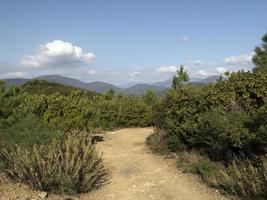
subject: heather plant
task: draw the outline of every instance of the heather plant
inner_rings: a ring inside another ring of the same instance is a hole
[[[65,134],[65,138],[55,139],[50,143],[46,145],[35,145],[31,150],[18,146],[17,146],[10,150],[2,149],[0,155],[1,159],[4,163],[6,173],[11,177],[24,182],[40,190],[71,194],[76,193],[87,192],[99,187],[107,182],[108,178],[108,172],[104,167],[101,156],[96,150],[91,141],[91,136],[89,132],[75,130]]]
[[[267,191],[267,171],[262,162],[257,158],[252,161],[242,156],[238,158],[236,157],[226,166],[219,162],[215,162],[208,159],[204,157],[198,156],[196,160],[193,153],[184,153],[179,153],[178,157],[179,157],[178,161],[179,166],[183,168],[183,173],[191,173],[199,175],[204,182],[210,186],[215,188],[221,191],[222,193],[227,194],[234,196],[238,196],[242,199],[247,200],[262,200],[266,199]]]
[[[267,170],[262,165],[256,166],[250,161],[246,159],[234,159],[232,163],[227,167],[226,171],[221,171],[223,178],[217,180],[221,187],[223,187],[227,192],[231,194],[240,196],[243,200],[252,200],[256,199],[259,200],[263,200],[267,198]]]

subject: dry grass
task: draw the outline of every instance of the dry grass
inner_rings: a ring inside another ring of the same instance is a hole
[[[224,178],[220,181],[221,185],[225,187],[226,190],[230,193],[240,196],[242,199],[247,200],[255,200],[253,199],[262,200],[267,199],[267,172],[263,165],[258,167],[253,166],[249,160],[234,160],[230,166],[228,167],[226,172],[222,171],[221,172]]]

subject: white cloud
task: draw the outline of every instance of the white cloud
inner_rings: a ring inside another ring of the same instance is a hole
[[[226,72],[228,70],[226,68],[222,67],[218,67],[217,66],[216,71],[218,74],[222,74]]]
[[[164,73],[173,73],[177,71],[178,67],[176,66],[162,66],[158,68],[157,67],[157,72]]]
[[[44,45],[40,45],[38,52],[34,55],[27,55],[22,58],[21,63],[26,66],[38,68],[45,68],[66,67],[74,67],[79,66],[85,64],[89,64],[95,56],[93,53],[83,53],[82,48],[77,46],[75,46],[71,43],[62,41],[63,40],[55,40],[51,42]]]
[[[197,70],[197,75],[204,77],[213,76],[211,75],[216,75],[216,73],[205,70],[199,70],[198,72]]]
[[[200,65],[204,64],[205,62],[201,60],[189,60],[188,62],[189,64]]]
[[[128,74],[132,77],[135,77],[141,75],[141,72],[139,71],[135,71]]]
[[[25,73],[23,72],[11,72],[7,73],[8,76],[17,77],[21,77],[25,75]]]
[[[1,77],[4,78],[18,78],[23,77],[27,74],[24,72],[16,71],[18,72],[9,72],[1,74]]]
[[[248,54],[239,55],[227,57],[222,61],[226,64],[237,65],[247,66],[245,65],[250,65],[252,64],[251,60],[253,55],[253,53]]]
[[[184,42],[188,42],[189,41],[189,37],[185,35],[183,35],[179,37],[179,41]]]
[[[94,75],[98,72],[96,70],[92,69],[88,71],[88,74],[90,75]]]

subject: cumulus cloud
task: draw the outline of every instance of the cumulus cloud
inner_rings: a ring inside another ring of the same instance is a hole
[[[226,64],[235,65],[238,65],[236,64],[244,66],[250,65],[252,64],[251,60],[252,60],[253,53],[251,53],[249,54],[238,55],[234,56],[227,57],[222,61]]]
[[[201,76],[202,77],[206,77],[214,75],[216,75],[216,73],[205,70],[199,70],[198,72],[197,70],[197,75]]]
[[[76,46],[71,43],[60,40],[55,40],[51,42],[44,45],[40,45],[38,52],[34,55],[27,55],[22,58],[21,63],[26,66],[38,68],[45,68],[66,67],[73,67],[80,66],[85,64],[89,64],[95,56],[93,53],[83,53],[83,51],[81,47]]]
[[[188,42],[189,41],[189,37],[185,35],[183,35],[179,37],[179,41],[184,42]]]
[[[174,66],[162,66],[158,68],[157,67],[157,72],[164,73],[173,73],[177,71],[178,67],[173,65]]]
[[[228,70],[226,68],[222,67],[218,67],[217,66],[216,71],[218,74],[222,74],[226,72]]]

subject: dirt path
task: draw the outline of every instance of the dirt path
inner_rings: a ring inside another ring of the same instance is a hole
[[[123,129],[116,131],[107,133],[103,142],[98,143],[100,150],[104,153],[103,157],[106,165],[111,171],[112,175],[111,183],[94,192],[89,195],[82,195],[80,199],[109,200],[190,200],[210,200],[227,199],[198,181],[197,181],[195,176],[183,173],[177,169],[176,169],[174,161],[164,159],[162,156],[156,156],[149,151],[145,145],[145,141],[147,136],[153,132],[152,128],[133,128],[129,129]]]
[[[175,161],[152,154],[145,144],[146,137],[153,132],[152,128],[133,128],[129,129],[123,129],[116,131],[106,133],[103,141],[97,144],[99,150],[104,152],[103,157],[106,168],[110,169],[112,177],[109,184],[104,186],[100,189],[87,194],[83,194],[78,197],[70,197],[70,198],[54,195],[49,195],[47,200],[64,200],[68,199],[91,200],[215,200],[226,199],[217,192],[200,183],[195,176],[188,174],[183,174],[175,165]],[[23,184],[16,184],[11,182],[0,174],[0,200],[27,200],[40,199],[40,191],[36,191]]]

